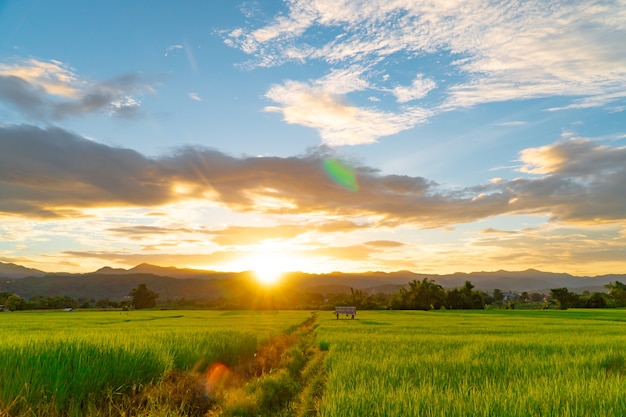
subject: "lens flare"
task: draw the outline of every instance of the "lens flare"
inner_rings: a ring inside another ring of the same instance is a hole
[[[356,173],[354,169],[338,159],[326,159],[323,163],[324,170],[327,174],[334,182],[347,189],[353,191],[358,191],[359,188],[356,177]]]
[[[227,366],[221,363],[214,363],[207,371],[205,385],[207,394],[212,395],[218,394],[224,390],[237,384],[238,376]]]

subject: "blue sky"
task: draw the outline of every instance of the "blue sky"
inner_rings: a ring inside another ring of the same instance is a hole
[[[423,273],[530,268],[587,275],[626,271],[626,241],[626,1],[511,2],[310,0],[229,2],[118,1],[74,3],[24,0],[0,2],[0,260],[52,271],[89,271],[105,265],[128,268],[141,262],[221,270],[261,269],[266,264],[315,272],[407,269]],[[329,160],[358,185],[348,186],[328,170]]]

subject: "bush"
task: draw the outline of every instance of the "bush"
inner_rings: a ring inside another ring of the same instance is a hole
[[[257,403],[261,410],[278,410],[284,405],[288,403],[299,390],[299,386],[290,376],[285,370],[281,370],[275,373],[267,375],[259,382],[257,394]]]

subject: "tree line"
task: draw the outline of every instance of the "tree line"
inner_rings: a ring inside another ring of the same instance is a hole
[[[96,300],[93,298],[73,298],[67,295],[59,296],[36,296],[26,300],[16,294],[5,292],[0,292],[0,306],[10,311],[27,310],[70,309],[82,308],[80,309],[96,308],[107,309],[105,308],[139,309],[156,307],[157,303],[158,294],[148,288],[146,284],[140,284],[129,293],[128,297],[121,301],[111,300],[107,298]]]
[[[555,308],[559,309],[576,308],[603,308],[626,307],[626,285],[618,281],[605,285],[609,293],[585,291],[581,294],[570,291],[566,288],[555,288],[550,290],[550,294],[541,294],[536,292],[506,293],[499,289],[495,289],[490,293],[484,291],[476,290],[474,285],[468,280],[462,287],[447,290],[433,280],[425,278],[421,281],[417,280],[410,281],[407,288],[400,287],[398,292],[389,296],[381,294],[369,295],[360,290],[351,289],[351,294],[347,296],[340,296],[332,301],[356,306],[361,309],[374,309],[385,308],[401,310],[467,309],[504,308],[513,309],[520,305],[528,307],[546,309]]]
[[[580,294],[570,291],[564,287],[551,289],[551,296],[548,302],[561,309],[576,308],[599,308],[622,307],[626,307],[626,285],[618,281],[603,286],[608,290],[608,293],[595,292],[591,293],[587,292]]]
[[[163,300],[157,304],[158,294],[142,284],[131,290],[127,297],[120,301],[107,299],[81,298],[76,299],[68,296],[38,296],[25,300],[18,295],[5,292],[0,293],[0,305],[9,310],[30,310],[76,308],[105,308],[140,309],[144,308],[199,309],[332,309],[338,305],[350,305],[362,310],[373,309],[418,310],[506,308],[511,309],[521,306],[527,308],[593,308],[626,307],[626,285],[618,281],[605,285],[608,293],[593,292],[580,294],[570,291],[566,288],[555,288],[550,290],[550,294],[542,294],[534,292],[506,293],[497,288],[490,293],[476,289],[469,280],[461,287],[447,290],[433,280],[424,277],[423,281],[414,280],[401,287],[394,293],[380,293],[370,294],[362,290],[351,288],[349,293],[324,294],[303,292],[292,289],[260,290],[252,285],[241,285],[226,297],[222,296],[209,301],[202,301],[187,299]]]

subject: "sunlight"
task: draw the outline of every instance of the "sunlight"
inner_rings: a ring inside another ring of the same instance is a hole
[[[263,265],[263,266],[255,268],[254,272],[258,280],[265,284],[274,284],[278,282],[284,272],[281,268],[276,268],[270,265]]]
[[[285,263],[283,257],[273,253],[264,253],[256,256],[250,260],[251,267],[257,279],[262,283],[268,285],[276,284],[287,270],[285,269],[287,265]]]

